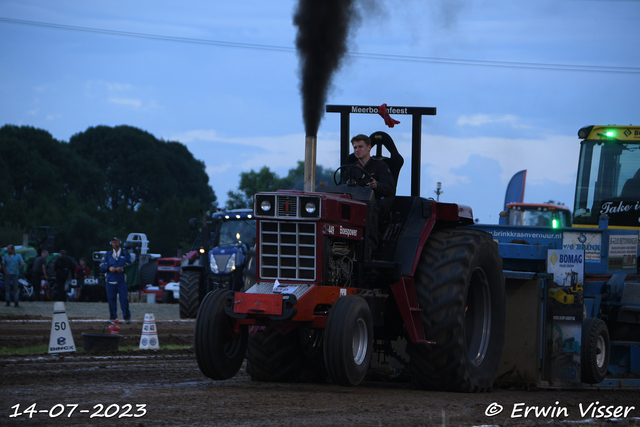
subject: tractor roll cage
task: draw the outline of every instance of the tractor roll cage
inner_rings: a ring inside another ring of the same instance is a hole
[[[394,115],[412,115],[412,140],[411,163],[411,196],[420,197],[420,175],[422,115],[436,115],[436,107],[399,107],[395,106],[386,108]],[[378,106],[331,105],[326,105],[326,112],[333,112],[340,113],[340,165],[346,165],[350,149],[350,114],[378,114]]]

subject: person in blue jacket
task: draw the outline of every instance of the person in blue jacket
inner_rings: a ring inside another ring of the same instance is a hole
[[[5,283],[5,292],[6,306],[10,306],[11,296],[14,295],[15,307],[19,307],[19,284],[18,280],[19,272],[19,268],[25,266],[25,263],[20,254],[16,254],[14,245],[10,244],[7,247],[7,252],[2,260],[2,266],[4,269],[5,277],[4,275]]]
[[[124,267],[133,264],[130,255],[121,245],[120,240],[115,236],[111,241],[112,250],[106,252],[100,265],[100,270],[106,272],[106,290],[109,306],[110,318],[113,322],[117,317],[117,299],[119,293],[120,304],[123,316],[127,324],[131,323],[131,315],[128,305],[128,298],[127,285],[125,280]]]

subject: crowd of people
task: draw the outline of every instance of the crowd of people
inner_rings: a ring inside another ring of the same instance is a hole
[[[54,299],[58,301],[79,300],[82,280],[90,275],[90,269],[87,265],[85,258],[80,258],[78,264],[69,256],[65,250],[61,250],[53,263],[49,262],[50,252],[44,248],[33,263],[29,271],[25,272],[24,276],[29,279],[33,290],[32,299],[36,301]],[[17,253],[13,244],[8,244],[6,254],[1,258],[0,271],[3,275],[4,290],[6,306],[10,306],[10,302],[14,302],[15,307],[19,307],[20,293],[20,268],[27,266],[21,255]],[[71,298],[66,291],[67,282],[71,279],[76,279],[76,285],[72,287]]]
[[[67,255],[66,250],[61,250],[55,260],[49,260],[50,254],[47,249],[43,249],[33,263],[30,270],[24,275],[31,280],[32,292],[32,300],[80,301],[82,294],[82,286],[85,278],[90,277],[91,271],[85,258],[79,258],[77,265],[73,258]],[[119,297],[122,316],[127,324],[131,322],[131,315],[128,305],[128,290],[125,278],[125,268],[133,263],[131,255],[122,247],[119,239],[115,236],[111,241],[112,250],[106,252],[100,264],[100,269],[105,275],[105,286],[111,320],[115,320],[117,316],[117,301]],[[27,265],[21,255],[16,252],[14,245],[10,243],[0,265],[0,270],[3,274],[6,306],[10,306],[13,300],[15,307],[19,307],[20,293],[19,283],[20,269]],[[67,290],[67,282],[71,279],[76,279],[69,293]]]

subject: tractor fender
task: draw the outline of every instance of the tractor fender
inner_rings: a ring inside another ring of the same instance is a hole
[[[422,251],[430,235],[438,223],[445,223],[448,228],[459,226],[471,225],[474,223],[472,210],[469,206],[450,203],[444,203],[420,198],[416,198],[413,203],[410,214],[403,231],[398,242],[395,261],[402,263],[402,275],[414,277]],[[408,270],[408,264],[404,262],[407,258],[407,256],[411,256],[413,260]]]

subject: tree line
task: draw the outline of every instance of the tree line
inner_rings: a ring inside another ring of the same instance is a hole
[[[284,177],[280,177],[272,171],[266,165],[258,171],[241,172],[238,191],[229,191],[226,206],[229,209],[244,208],[251,207],[253,195],[258,192],[269,191],[275,191],[279,189],[284,189],[303,190],[304,182],[304,161],[298,161],[297,166],[288,171],[288,175]],[[334,185],[334,171],[318,165],[316,167],[316,184]],[[336,179],[340,179],[338,174]]]
[[[29,126],[4,125],[0,130],[0,247],[22,244],[22,236],[35,226],[52,226],[55,234],[55,251],[65,250],[76,258],[84,257],[90,260],[93,252],[108,249],[110,239],[115,236],[123,240],[132,232],[145,232],[150,242],[149,251],[166,256],[174,256],[179,248],[189,251],[198,231],[189,230],[188,221],[203,211],[210,215],[218,209],[217,198],[205,170],[205,162],[195,159],[183,143],[160,140],[146,131],[130,126],[97,126],[73,135],[68,142],[55,140],[49,132]],[[241,172],[238,190],[228,192],[227,209],[251,207],[253,193],[260,191],[274,191],[278,189],[302,189],[304,165],[301,161],[284,177],[279,177],[266,166],[258,171]],[[333,183],[333,172],[317,166],[317,182]]]

